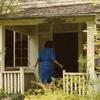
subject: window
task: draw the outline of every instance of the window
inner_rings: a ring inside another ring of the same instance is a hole
[[[28,37],[25,35],[18,33],[16,33],[15,36],[16,37],[15,40],[15,65],[18,66],[27,66],[28,64]]]
[[[6,49],[5,60],[5,64],[6,68],[8,66],[12,67],[10,66],[13,66],[14,62],[13,64],[14,61],[13,60],[13,47],[14,45],[13,38],[14,40],[13,35],[13,31],[7,30],[6,29],[5,40],[5,45]]]
[[[24,66],[22,67],[28,66],[28,36],[27,35],[16,32],[10,31],[11,30],[6,30],[6,44],[5,42],[6,46],[6,50],[5,63],[6,67],[14,67],[12,66],[17,67],[22,66],[20,67]],[[10,62],[10,63],[7,62],[11,61]]]

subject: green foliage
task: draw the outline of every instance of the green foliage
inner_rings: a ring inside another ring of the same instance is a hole
[[[24,99],[24,95],[23,95],[19,93],[11,93],[6,96],[11,98],[11,100],[23,100]]]
[[[53,92],[50,91],[45,93],[46,94],[40,95],[42,94],[35,95],[37,96],[33,95],[27,95],[24,100],[32,100],[30,99],[37,100],[71,100],[71,99],[73,96],[72,97],[68,95],[67,95],[64,93],[63,92],[61,89],[59,89]],[[78,99],[73,99],[76,100]]]
[[[45,93],[37,92],[37,94],[33,92],[35,91],[31,90],[28,91],[23,95],[19,93],[13,93],[7,94],[9,93],[4,92],[4,90],[0,90],[0,100],[99,100],[100,98],[100,94],[94,93],[93,92],[88,94],[84,96],[79,96],[75,94],[76,95],[69,95],[63,92],[62,85],[62,79],[58,79],[54,82],[53,87],[55,87],[54,91],[53,89],[52,91],[52,87],[51,90],[47,91],[43,92]],[[37,88],[37,91],[41,90]],[[7,99],[2,99],[5,98]],[[76,79],[75,81],[77,81]]]
[[[7,93],[3,90],[0,90],[0,100],[1,100],[1,98],[7,97]]]
[[[87,45],[86,44],[83,44],[83,52],[84,54],[81,54],[78,59],[79,66],[80,68],[79,69],[80,69],[80,71],[82,71],[82,72],[86,72],[86,66],[87,66],[87,63],[89,61],[89,59],[87,59],[86,51],[87,51]],[[96,61],[100,59],[100,34],[97,34],[94,36],[94,43],[95,43],[95,52],[94,53],[95,53],[95,69],[96,69],[96,71],[100,71],[100,68],[99,67],[100,67],[100,64],[99,65],[96,64]],[[99,62],[99,61],[98,62]]]
[[[100,4],[100,0],[90,0],[94,3],[93,4],[97,5],[95,4]]]
[[[49,91],[44,94],[40,94],[36,95],[32,94],[26,96],[24,100],[100,100],[100,94],[91,94],[83,96],[73,95],[68,95],[65,93],[64,93],[62,89],[58,89],[54,91],[52,92],[53,91]]]
[[[0,90],[0,100],[5,100],[6,99],[7,100],[23,100],[24,99],[24,95],[23,95],[20,93],[8,93],[3,90]],[[8,98],[9,98],[10,99],[8,99]],[[5,98],[5,99],[4,99],[4,98]]]
[[[9,13],[13,12],[15,8],[14,1],[15,0],[0,0],[0,15],[7,13]]]
[[[80,71],[85,72],[86,72],[87,60],[86,56],[80,55],[78,60],[79,64],[80,69],[79,67]]]

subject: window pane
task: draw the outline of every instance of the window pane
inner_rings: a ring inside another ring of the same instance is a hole
[[[24,57],[28,58],[28,50],[26,49],[27,50],[22,50],[22,57]]]
[[[26,41],[22,41],[22,48],[28,48],[28,42]]]
[[[21,59],[16,57],[15,63],[16,61],[15,65],[16,63],[16,66],[21,66]]]
[[[23,58],[22,61],[22,66],[28,66],[28,59],[27,58]]]
[[[13,65],[13,31],[7,30],[6,28],[5,35],[5,45],[6,49],[5,60],[5,66],[8,67],[12,67]]]
[[[27,41],[28,40],[28,36],[23,34],[22,37],[22,41]]]
[[[16,61],[15,62],[16,66],[27,66],[28,64],[28,36],[26,35],[24,35],[20,33],[16,33],[16,37],[15,38],[16,42],[15,51],[15,57]]]
[[[17,32],[16,31],[16,35],[15,33],[16,37],[15,35],[16,41],[21,41],[21,34]]]
[[[21,55],[21,50],[16,49],[15,52],[15,56],[17,57],[21,57],[22,53]]]
[[[15,47],[17,48],[21,48],[21,41],[16,41],[16,43]]]
[[[6,67],[10,67],[14,66],[14,51],[15,53],[15,66],[28,66],[28,36],[26,35],[24,35],[20,33],[16,32],[15,35],[15,43],[14,40],[14,32],[9,30],[6,30],[5,39],[6,54],[5,57],[5,65]],[[15,49],[14,47],[15,44]]]

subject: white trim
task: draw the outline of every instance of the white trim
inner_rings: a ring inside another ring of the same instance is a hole
[[[20,70],[21,67],[24,68],[26,70],[24,71],[25,73],[34,73],[34,69],[29,66],[25,66],[25,67],[19,66],[19,67],[17,66],[17,67],[8,67],[5,69],[8,70],[8,71],[12,69],[13,70],[13,69],[16,69],[15,71]],[[11,71],[12,72],[12,71]],[[14,72],[14,71],[13,71]]]
[[[17,32],[13,31],[13,44],[14,42],[13,47],[13,59],[14,59],[13,63],[13,67],[15,67],[15,55],[16,57],[15,52],[15,37],[16,33]]]
[[[30,36],[28,34],[28,66],[30,66]]]
[[[16,66],[16,31],[14,31],[12,30],[13,33],[13,66],[10,67],[10,66],[9,67],[7,66],[6,70],[8,68],[10,69],[10,68],[19,68],[22,67],[22,66],[19,66],[18,67]],[[28,47],[27,47],[28,52],[29,52],[29,43],[28,43]],[[28,59],[28,62],[29,62],[29,53],[28,53],[28,58],[27,59]],[[21,50],[21,57],[22,57],[22,50]],[[21,32],[19,32],[21,34],[21,37],[22,37],[22,33]],[[28,63],[27,68],[29,66],[29,63]],[[28,38],[28,42],[29,42],[29,38]],[[23,66],[23,67],[26,67],[26,66]],[[23,62],[21,61],[21,62]],[[21,45],[22,45],[22,44]],[[21,60],[22,60],[22,59]]]
[[[94,65],[94,36],[96,33],[96,24],[93,22],[87,22],[87,73],[89,73],[91,81],[92,80],[96,80],[97,76],[96,78],[96,75],[94,67],[95,63]]]
[[[0,53],[1,51],[0,60],[0,66],[2,66],[1,69],[2,70],[6,69],[5,68],[5,49],[4,51],[5,47],[5,27],[4,26],[0,26]]]

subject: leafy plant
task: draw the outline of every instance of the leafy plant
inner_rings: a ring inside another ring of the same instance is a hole
[[[0,15],[13,12],[15,8],[14,1],[15,0],[0,0]]]
[[[8,93],[3,90],[0,90],[0,100],[5,100],[6,99],[7,100],[23,100],[24,99],[24,95],[23,95],[20,93]],[[4,98],[5,98],[5,99],[4,99]]]
[[[0,100],[1,100],[1,98],[7,97],[7,93],[2,89],[0,91]]]
[[[79,64],[80,69],[79,67],[80,71],[85,72],[86,72],[87,59],[87,57],[82,55],[80,55],[78,60]]]

